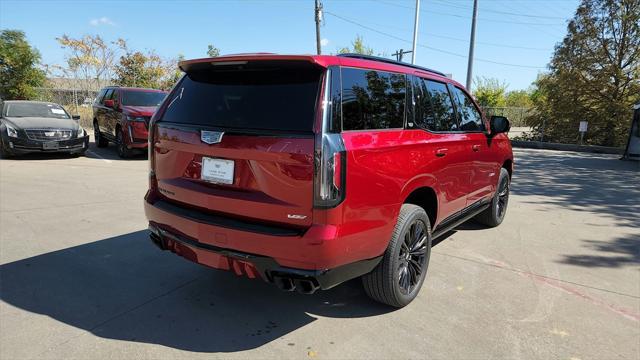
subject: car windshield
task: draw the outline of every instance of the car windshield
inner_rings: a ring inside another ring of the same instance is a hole
[[[43,103],[31,103],[27,102],[23,103],[17,102],[15,103],[6,103],[5,107],[4,116],[9,117],[40,117],[64,119],[69,119],[70,117],[66,111],[60,105]]]
[[[158,92],[142,91],[124,91],[122,95],[122,105],[139,106],[159,106],[164,99],[167,93]]]

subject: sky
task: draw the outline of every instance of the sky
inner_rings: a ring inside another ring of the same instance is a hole
[[[152,50],[165,58],[173,58],[182,53],[187,59],[205,57],[208,44],[214,44],[224,54],[255,52],[270,52],[284,54],[315,54],[314,0],[195,0],[183,1],[161,0],[59,1],[53,0],[0,0],[0,29],[18,29],[25,32],[30,43],[41,52],[43,64],[65,64],[65,53],[54,39],[64,34],[74,37],[98,34],[110,42],[120,38],[127,40],[129,47],[136,50]],[[479,0],[473,75],[497,79],[507,84],[509,90],[526,89],[546,67],[553,53],[554,46],[565,37],[567,23],[575,12],[580,0]],[[324,17],[321,32],[323,54],[336,53],[339,48],[350,45],[356,35],[361,35],[366,45],[374,49],[375,53],[390,57],[399,49],[411,50],[413,34],[415,0],[323,0]],[[416,64],[435,69],[452,75],[454,79],[464,84],[466,80],[473,0],[421,0]],[[405,61],[410,60],[410,55],[405,55]]]

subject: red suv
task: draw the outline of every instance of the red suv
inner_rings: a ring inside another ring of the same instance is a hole
[[[309,293],[334,286],[352,278],[362,277],[365,290],[373,299],[399,308],[414,300],[425,278],[432,241],[472,217],[489,226],[499,226],[506,213],[513,162],[506,117],[493,117],[487,122],[475,102],[460,84],[435,71],[385,59],[360,55],[318,56],[291,56],[264,54],[250,54],[186,61],[179,64],[185,74],[152,118],[149,141],[150,183],[144,202],[153,242],[163,249],[212,268],[230,270],[250,278],[259,277],[285,290]]]
[[[132,156],[136,150],[146,152],[148,141],[148,129],[149,121],[154,112],[166,96],[167,92],[151,89],[116,87],[106,87],[100,91],[93,105],[93,124],[95,141],[98,147],[107,147],[109,142],[114,142],[117,146],[118,155],[123,158]]]

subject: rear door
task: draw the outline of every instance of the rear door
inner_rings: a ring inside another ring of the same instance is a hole
[[[493,190],[493,186],[497,184],[498,166],[497,151],[491,151],[491,143],[485,132],[485,127],[484,120],[479,110],[470,97],[464,90],[454,86],[450,86],[456,106],[460,125],[460,131],[465,134],[463,151],[470,160],[469,173],[470,177],[469,182],[470,186],[467,198],[467,205],[469,206],[481,200],[490,196]]]
[[[109,108],[104,105],[104,101],[110,99],[114,89],[107,89],[104,95],[100,100],[96,108],[95,116],[97,120],[99,126],[102,133],[107,133],[107,127],[106,120],[109,112]]]
[[[436,159],[433,172],[438,184],[439,207],[438,216],[441,221],[461,210],[466,206],[466,201],[469,188],[469,158],[465,151],[464,144],[464,135],[460,134],[454,105],[446,84],[438,81],[417,77],[414,82],[415,110],[415,126],[428,131],[425,135],[423,148],[426,154],[425,158]]]
[[[105,123],[106,131],[110,134],[115,137],[115,129],[120,117],[120,113],[118,110],[120,107],[120,89],[114,89],[110,97],[114,104],[113,108],[107,108],[105,115]]]
[[[324,69],[304,61],[250,61],[239,64],[205,65],[190,69],[168,98],[166,110],[154,125],[154,163],[160,194],[174,204],[216,214],[256,221],[279,223],[301,227],[309,226],[312,221],[314,158],[314,122]]]

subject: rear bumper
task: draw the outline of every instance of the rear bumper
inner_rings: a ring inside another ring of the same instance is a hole
[[[170,232],[160,228],[153,223],[149,225],[150,237],[153,243],[163,250],[169,250],[191,261],[217,269],[232,271],[238,275],[253,278],[259,277],[268,282],[274,283],[280,288],[287,291],[297,290],[304,293],[312,293],[318,289],[329,289],[341,283],[372,271],[379,262],[381,258],[368,259],[344,265],[333,269],[313,270],[298,269],[280,266],[273,258],[226,249],[210,245],[203,244],[196,241]]]
[[[169,250],[191,261],[217,269],[233,271],[237,274],[253,278],[259,277],[268,282],[274,283],[286,290],[297,289],[309,293],[317,288],[328,289],[343,282],[370,272],[379,262],[382,257],[339,263],[348,250],[340,246],[340,240],[336,238],[336,228],[332,226],[321,226],[315,225],[303,232],[297,234],[275,231],[268,226],[248,227],[233,222],[227,223],[201,217],[188,217],[184,214],[178,214],[173,209],[145,201],[145,212],[148,218],[152,241],[164,250]]]
[[[43,149],[43,142],[39,141],[22,138],[10,138],[6,136],[3,136],[2,144],[8,152],[16,155],[32,153],[58,153],[62,152],[67,153],[80,153],[86,151],[89,145],[89,137],[88,135],[84,137],[57,141],[58,149]]]

